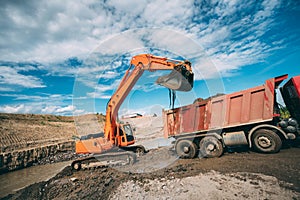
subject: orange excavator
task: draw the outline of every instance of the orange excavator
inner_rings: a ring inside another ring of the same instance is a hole
[[[123,102],[145,70],[151,71],[152,72],[158,70],[171,70],[171,73],[167,75],[159,77],[156,81],[156,83],[170,89],[170,91],[190,91],[193,86],[193,74],[190,62],[186,60],[184,61],[170,59],[149,54],[142,54],[132,57],[129,68],[126,72],[117,89],[109,101],[106,108],[106,118],[103,136],[99,137],[76,141],[76,154],[87,154],[90,156],[86,156],[73,161],[71,165],[73,169],[78,170],[84,166],[86,167],[92,164],[93,166],[114,165],[134,163],[136,159],[136,153],[139,155],[145,153],[145,148],[140,145],[134,145],[135,141],[131,125],[118,122],[118,111]]]

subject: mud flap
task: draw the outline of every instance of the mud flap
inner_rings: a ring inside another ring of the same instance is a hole
[[[178,66],[176,69],[172,70],[173,71],[169,74],[164,76],[159,77],[156,81],[156,83],[172,90],[181,91],[190,91],[193,87],[193,82],[194,76],[193,78],[193,73],[191,73],[183,66]]]

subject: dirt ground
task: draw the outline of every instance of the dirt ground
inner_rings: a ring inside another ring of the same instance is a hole
[[[68,167],[56,176],[48,181],[34,184],[13,194],[4,199],[300,199],[300,167],[298,163],[300,162],[300,147],[284,148],[280,153],[274,154],[259,154],[251,151],[247,151],[230,153],[225,153],[222,157],[206,159],[202,158],[190,159],[177,159],[167,167],[158,168],[149,172],[137,173],[137,168],[141,169],[145,166],[141,163],[138,163],[144,159],[147,160],[147,154],[139,158],[138,162],[130,168],[102,168],[78,171],[74,172]],[[153,160],[167,157],[174,154],[169,148],[159,148],[148,153],[150,156],[148,161],[159,162],[158,160]]]
[[[69,116],[42,115],[30,114],[16,114],[0,113],[0,153],[20,150],[28,148],[37,147],[48,144],[54,144],[58,142],[72,140],[73,136],[81,136],[85,134],[95,133],[103,131],[104,118],[106,118],[102,115],[85,115],[73,117]]]
[[[132,119],[128,121],[132,124],[135,129],[137,142],[146,146],[149,151],[148,153],[138,158],[137,162],[131,166],[127,166],[111,168],[100,168],[77,171],[72,171],[70,167],[67,167],[54,177],[49,180],[31,185],[15,193],[4,198],[5,199],[254,199],[300,199],[300,142],[292,146],[286,145],[278,154],[260,154],[244,148],[231,149],[227,151],[219,158],[212,158],[178,159],[171,144],[171,141],[162,139],[162,120],[158,117],[153,118],[149,117],[140,119]],[[77,126],[80,124],[79,130],[85,130],[88,125],[85,121],[77,121]]]

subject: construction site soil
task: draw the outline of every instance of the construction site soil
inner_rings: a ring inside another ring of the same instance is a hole
[[[13,151],[30,148],[38,147],[42,145],[53,144],[59,142],[68,140],[72,140],[72,137],[81,135],[92,132],[96,132],[103,129],[102,128],[104,120],[104,115],[84,115],[75,117],[67,116],[44,115],[24,114],[14,114],[0,113],[0,153]]]
[[[300,162],[300,147],[292,147],[294,148],[283,149],[280,153],[267,155],[250,152],[226,153],[222,157],[206,159],[202,158],[182,160],[184,159],[175,160],[170,166],[147,173],[138,173],[127,171],[129,167],[121,168],[100,168],[78,171],[72,171],[70,167],[67,167],[57,175],[48,181],[37,183],[18,191],[14,194],[6,197],[3,199],[189,199],[279,199],[300,199],[300,168],[298,163]],[[148,153],[156,155],[151,157],[150,162],[159,162],[160,159],[164,159],[168,151],[171,155],[173,152],[165,148],[154,149]],[[144,164],[139,165],[139,160],[136,164],[130,167],[143,168]],[[148,159],[144,156],[138,159]],[[159,160],[153,161],[154,157]]]
[[[131,166],[97,168],[78,171],[74,171],[68,166],[55,176],[49,180],[33,184],[3,198],[4,199],[300,199],[300,143],[298,142],[291,145],[285,145],[283,149],[277,154],[260,154],[244,148],[239,148],[227,150],[220,158],[212,158],[178,159],[175,154],[172,146],[168,146],[153,148],[146,154],[138,158],[137,162]],[[156,133],[162,135],[161,130],[161,126],[152,126],[151,123],[156,123],[162,119],[154,119],[149,123],[149,119],[145,119],[140,127],[132,121],[137,130],[145,127],[145,123],[153,128],[149,134],[152,139],[156,138]],[[140,136],[142,139],[146,136]]]

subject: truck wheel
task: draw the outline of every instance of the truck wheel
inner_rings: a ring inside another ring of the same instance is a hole
[[[196,144],[189,140],[181,140],[176,143],[175,148],[177,155],[181,158],[193,158],[195,157],[197,153],[197,149]]]
[[[200,148],[200,153],[201,151],[202,156],[209,158],[216,157],[220,157],[223,153],[223,146],[221,142],[215,137],[211,136],[207,136],[202,139],[199,144]]]
[[[280,151],[282,144],[281,138],[274,132],[270,130],[266,129],[260,129],[256,131],[255,131],[252,138],[254,147],[254,149],[260,152],[265,153],[276,153]]]

